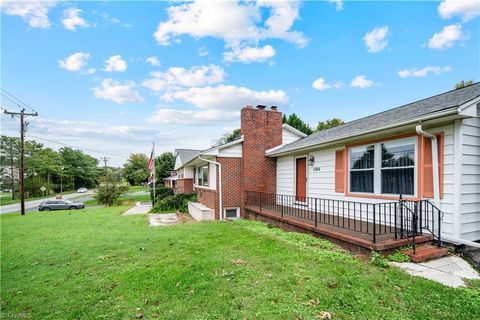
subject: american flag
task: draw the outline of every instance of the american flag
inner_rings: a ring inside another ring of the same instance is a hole
[[[152,148],[151,154],[148,165],[148,169],[150,172],[149,182],[153,181],[154,177],[154,171],[155,167],[154,160],[154,149]]]

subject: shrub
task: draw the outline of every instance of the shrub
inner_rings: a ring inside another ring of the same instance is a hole
[[[165,197],[173,195],[173,189],[161,186],[155,188],[156,202],[165,198]],[[153,191],[151,188],[150,193],[150,198],[153,203]]]
[[[128,191],[128,186],[122,182],[110,175],[103,178],[99,185],[97,193],[95,196],[96,200],[101,204],[109,206],[115,204],[119,197],[123,194]]]
[[[158,200],[152,210],[154,212],[179,211],[184,212],[188,212],[188,202],[195,201],[197,200],[195,192],[191,194],[176,194],[168,196]]]

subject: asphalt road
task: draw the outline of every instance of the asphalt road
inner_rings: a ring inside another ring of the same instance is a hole
[[[50,200],[54,200],[57,198],[54,196],[52,197],[35,200],[27,201],[25,203],[25,208],[27,212],[33,211],[37,211],[38,207],[41,202]],[[1,206],[0,207],[0,214],[16,212],[20,212],[20,203],[17,203],[13,204]],[[64,195],[61,197],[64,199],[69,199],[76,198],[82,196],[87,196],[93,194],[93,191],[89,191],[86,193],[75,193]]]

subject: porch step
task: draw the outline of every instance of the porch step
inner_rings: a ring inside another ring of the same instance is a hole
[[[448,255],[448,249],[444,247],[439,247],[431,245],[426,245],[422,246],[416,248],[416,253],[413,253],[413,249],[409,249],[401,252],[404,254],[408,255],[413,262],[417,263],[424,262],[428,260],[436,259]]]

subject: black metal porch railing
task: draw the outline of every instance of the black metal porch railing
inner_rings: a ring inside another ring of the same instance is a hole
[[[317,227],[321,225],[328,225],[368,235],[372,242],[375,243],[380,240],[391,239],[401,239],[406,238],[410,239],[415,246],[415,237],[426,232],[431,233],[440,245],[441,241],[440,231],[443,214],[440,210],[427,200],[415,201],[404,200],[400,197],[399,201],[376,203],[371,203],[345,200],[294,196],[278,194],[253,192],[247,191],[245,195],[245,205],[261,211],[270,211],[283,217],[287,216],[294,217],[303,222]]]

